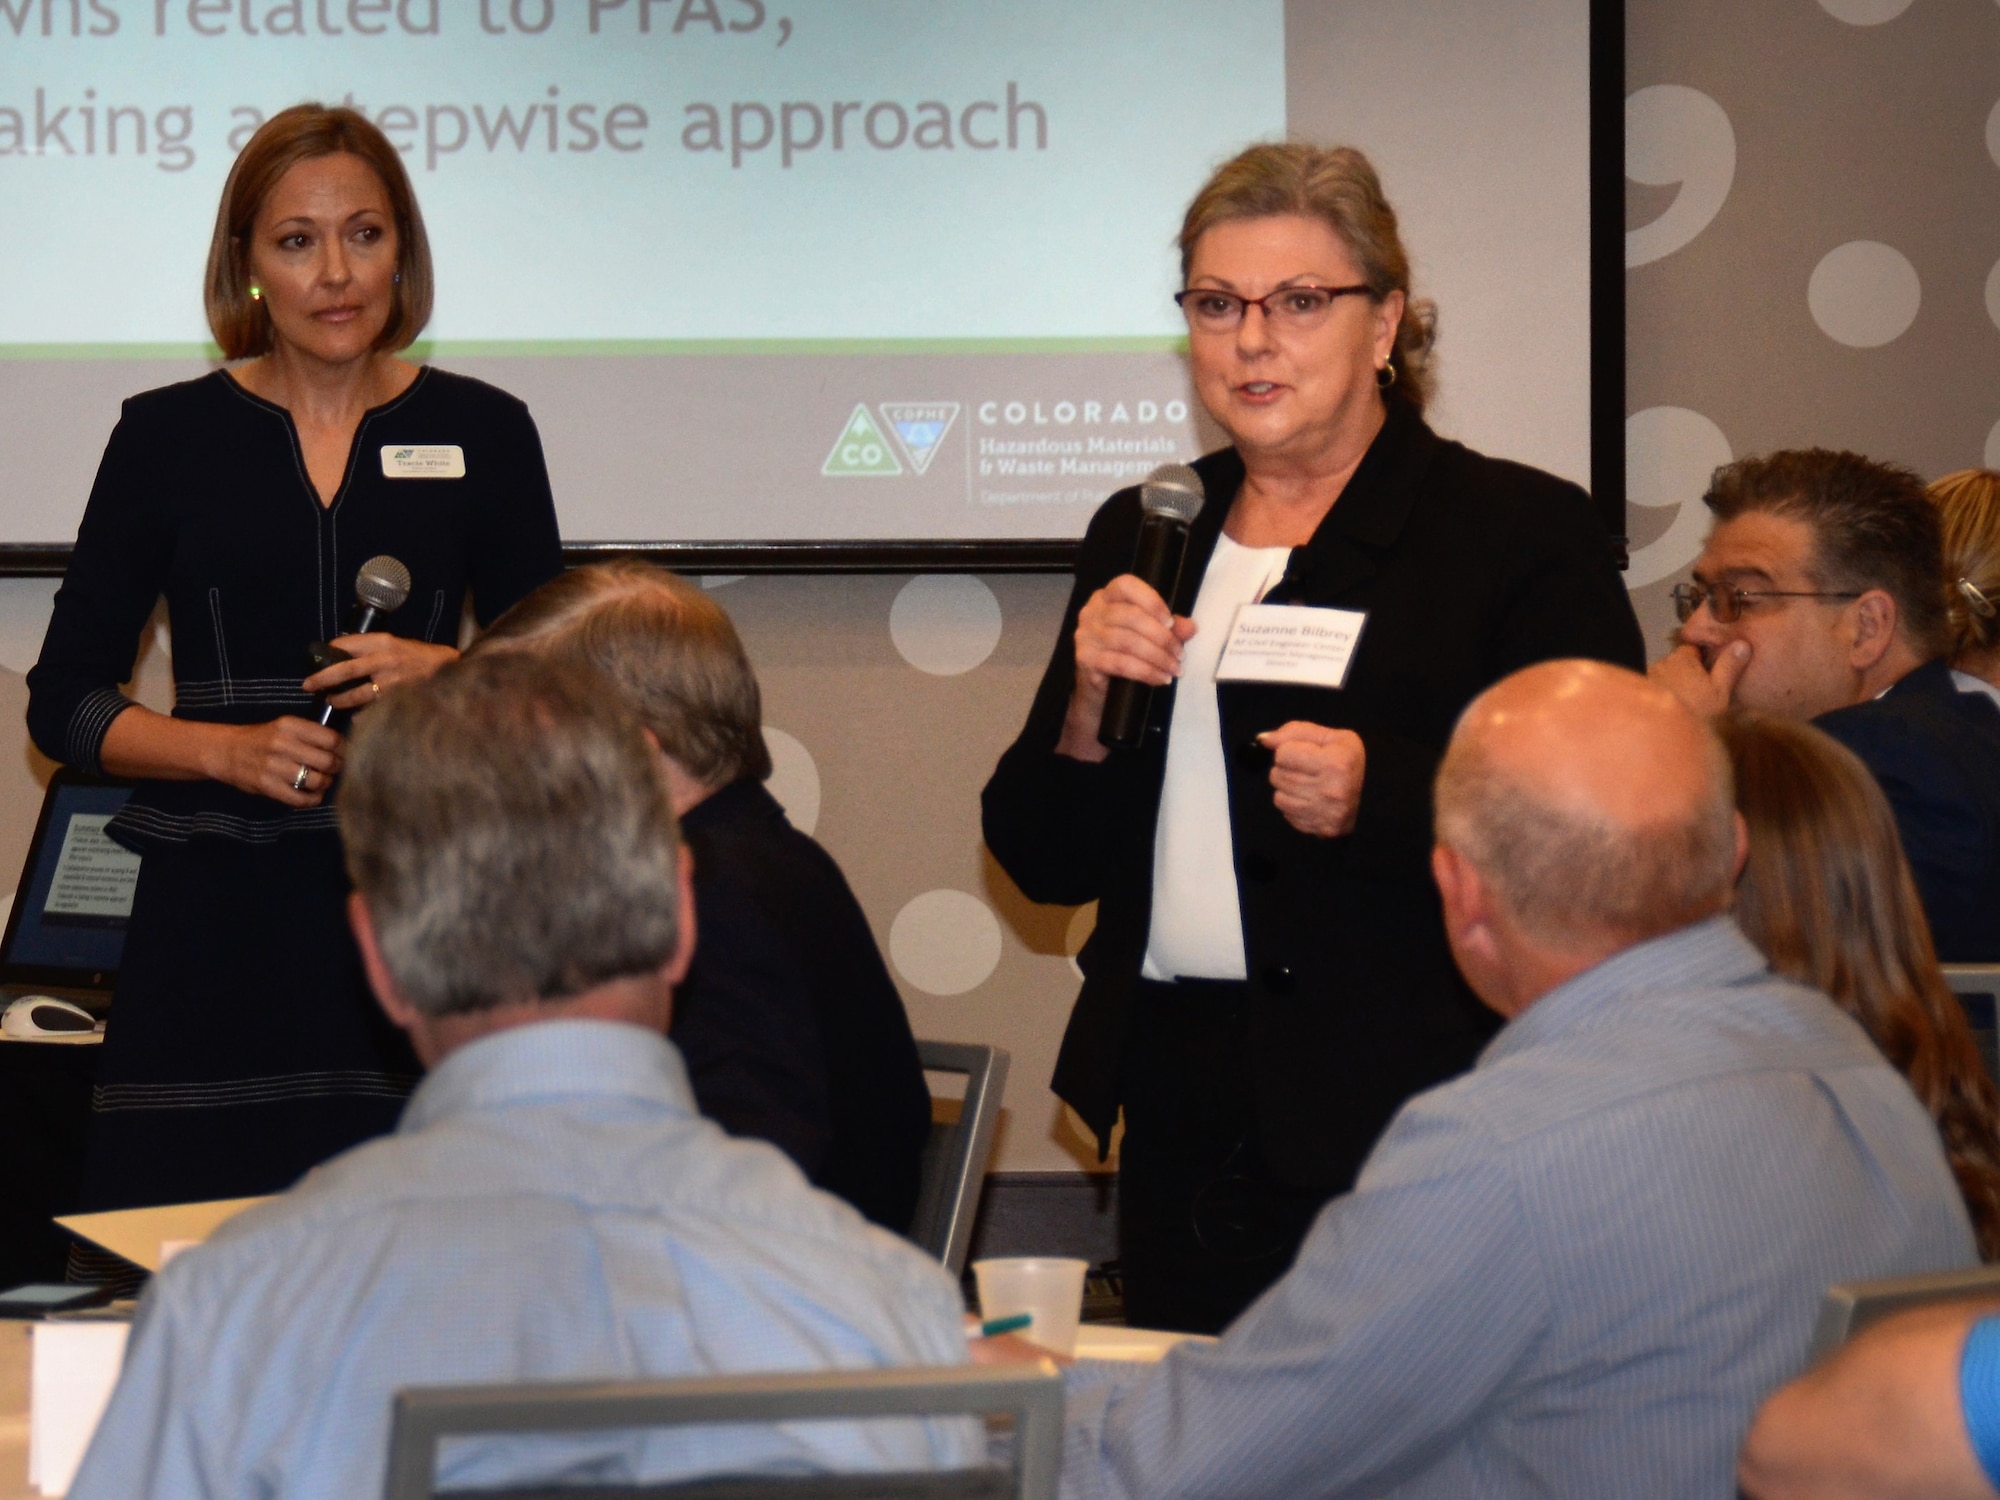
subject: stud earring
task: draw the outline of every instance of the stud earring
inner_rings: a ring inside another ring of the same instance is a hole
[[[260,286],[253,284],[248,288],[248,294],[253,301],[260,301],[262,297],[262,290]]]
[[[396,272],[393,276],[393,283],[399,285],[402,281],[402,276],[400,272]]]

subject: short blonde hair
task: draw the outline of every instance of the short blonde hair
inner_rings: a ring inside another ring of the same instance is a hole
[[[2000,471],[1977,468],[1952,472],[1932,482],[1925,491],[1938,508],[1943,535],[1950,656],[1955,658],[1967,652],[1990,650],[2000,645]]]
[[[1390,390],[1421,412],[1435,393],[1431,354],[1436,340],[1437,310],[1434,301],[1412,298],[1409,257],[1400,239],[1397,216],[1384,195],[1375,169],[1362,152],[1349,146],[1323,147],[1301,142],[1255,144],[1218,168],[1189,204],[1178,239],[1184,282],[1197,244],[1204,232],[1223,222],[1294,214],[1324,222],[1352,255],[1376,302],[1398,291],[1406,298],[1391,357],[1397,380]]]
[[[666,570],[633,558],[576,568],[542,586],[497,618],[473,649],[483,652],[513,646],[599,674],[617,688],[669,757],[702,783],[716,788],[742,778],[768,779],[773,766],[762,734],[760,689],[747,655],[729,617],[704,591]]]
[[[261,125],[235,160],[222,191],[206,267],[204,299],[209,326],[226,360],[249,358],[270,352],[274,333],[267,308],[250,296],[249,241],[258,213],[282,177],[300,161],[349,153],[368,163],[383,184],[397,229],[398,260],[391,315],[375,347],[386,350],[403,350],[417,338],[432,316],[435,277],[426,232],[401,156],[377,127],[355,110],[306,102],[280,112]]]

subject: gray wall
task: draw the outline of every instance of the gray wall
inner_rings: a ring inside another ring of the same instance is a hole
[[[1704,531],[1698,495],[1708,469],[1731,457],[1787,444],[1832,443],[1904,460],[1928,475],[2000,457],[2000,5],[1983,0],[1637,0],[1629,9],[1630,424],[1635,596],[1657,651],[1665,640],[1667,584],[1684,574]],[[998,751],[1014,733],[1054,634],[1066,585],[1056,578],[749,578],[717,585],[763,675],[781,769],[774,789],[847,868],[923,1035],[999,1042],[1015,1054],[999,1166],[1014,1171],[1067,1171],[1095,1163],[1045,1084],[1077,980],[1071,961],[1090,913],[1031,908],[992,865],[978,841],[977,792]],[[0,872],[18,869],[47,770],[20,730],[24,673],[38,646],[52,584],[0,580]],[[141,666],[142,696],[165,703],[164,661],[156,647]]]
[[[2000,465],[2000,49],[2000,6],[1981,0],[1638,0],[1627,6],[1628,246],[1628,439],[1635,598],[1655,639],[1667,624],[1665,590],[1697,553],[1706,522],[1698,497],[1707,471],[1727,459],[1794,445],[1844,447],[1909,464],[1928,477],[1975,464]]]

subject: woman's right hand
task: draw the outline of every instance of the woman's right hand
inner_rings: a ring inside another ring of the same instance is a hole
[[[292,808],[307,808],[320,804],[344,761],[343,738],[333,730],[300,717],[286,716],[261,724],[230,726],[211,777],[246,792],[270,798]],[[301,788],[293,788],[302,766],[308,773]]]
[[[1196,633],[1195,621],[1173,614],[1156,590],[1133,574],[1123,574],[1092,594],[1081,609],[1075,635],[1075,683],[1057,752],[1087,761],[1101,761],[1110,753],[1096,740],[1111,677],[1121,677],[1160,687],[1179,677],[1183,644]]]

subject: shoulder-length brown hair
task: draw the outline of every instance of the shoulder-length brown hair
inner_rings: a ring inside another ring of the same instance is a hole
[[[280,112],[260,126],[234,162],[222,192],[207,262],[204,297],[208,322],[225,359],[234,360],[265,354],[272,346],[272,327],[267,310],[250,295],[249,251],[252,228],[265,200],[286,172],[303,160],[344,153],[360,157],[376,172],[389,199],[397,232],[399,281],[394,285],[391,315],[375,347],[400,351],[414,341],[432,316],[434,279],[430,250],[420,211],[399,153],[376,126],[355,110],[306,102]]]
[[[1406,302],[1390,358],[1396,381],[1387,391],[1422,412],[1433,393],[1432,353],[1436,335],[1436,303],[1411,296],[1411,263],[1400,237],[1397,215],[1385,197],[1377,173],[1366,156],[1354,147],[1324,147],[1302,142],[1254,144],[1218,168],[1188,206],[1178,238],[1184,282],[1198,241],[1207,230],[1223,222],[1293,214],[1323,221],[1349,251],[1376,303],[1399,290]]]
[[[1945,982],[1889,804],[1868,769],[1850,751],[1810,725],[1744,715],[1717,724],[1734,764],[1738,805],[1749,830],[1749,855],[1737,891],[1736,920],[1777,972],[1821,989],[1861,1024],[1934,1118],[1986,1260],[2000,1257],[2000,1092],[1984,1068],[1960,1002]]]

